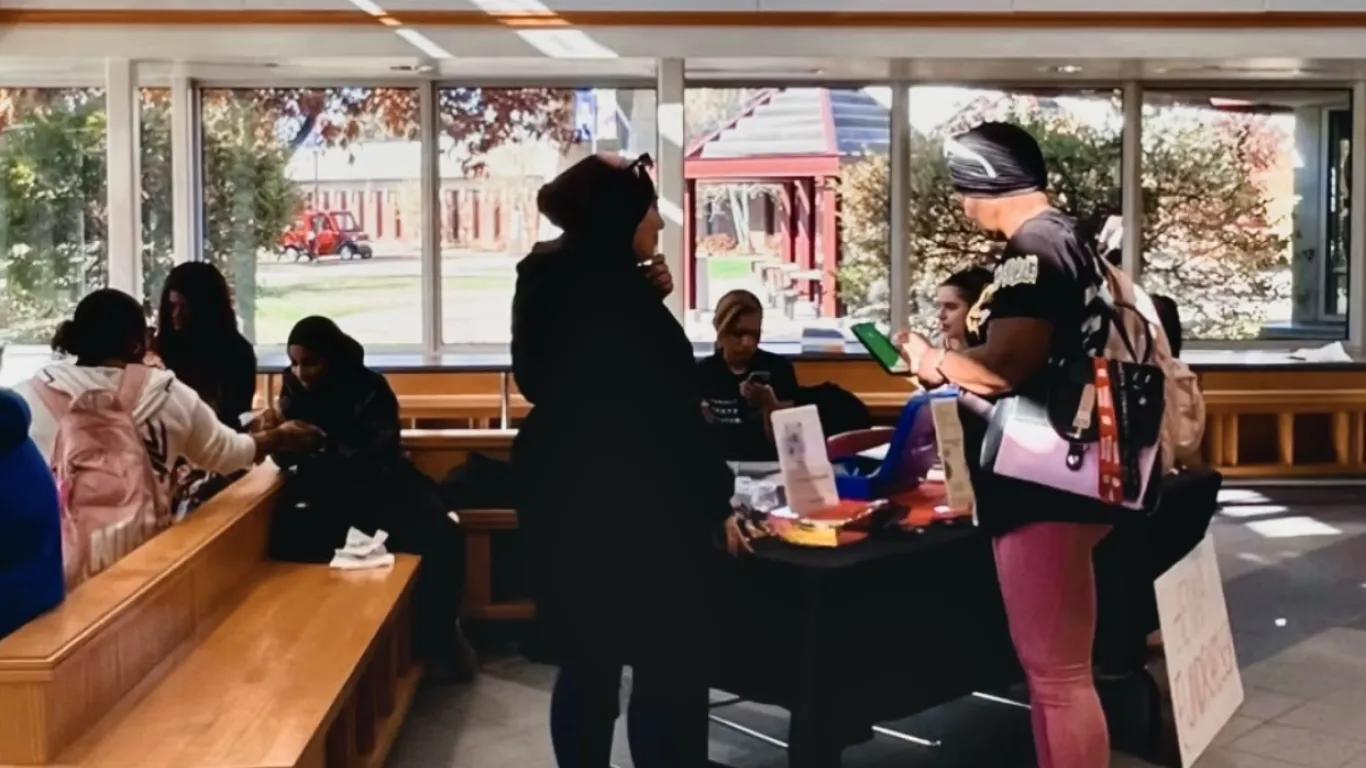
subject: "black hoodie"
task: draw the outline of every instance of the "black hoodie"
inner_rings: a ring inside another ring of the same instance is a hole
[[[515,440],[513,463],[519,492],[518,511],[530,539],[539,620],[551,652],[558,656],[617,650],[616,656],[658,646],[680,631],[676,623],[695,624],[702,574],[729,508],[734,480],[707,432],[695,383],[693,349],[682,328],[643,273],[631,245],[636,226],[653,204],[653,186],[643,187],[629,169],[613,168],[590,157],[545,187],[539,200],[543,212],[566,231],[561,239],[539,244],[519,265],[513,309],[513,369],[518,387],[534,407]]]

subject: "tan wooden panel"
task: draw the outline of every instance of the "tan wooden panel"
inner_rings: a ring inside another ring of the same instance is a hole
[[[318,565],[267,563],[255,573],[248,593],[216,629],[143,698],[118,709],[61,755],[61,764],[110,768],[248,768],[298,765],[306,760],[319,732],[325,732],[345,705],[412,584],[418,559],[401,555],[392,569],[345,572]]]
[[[49,760],[143,681],[184,642],[214,620],[252,570],[265,558],[270,515],[280,484],[279,470],[270,465],[257,468],[179,525],[172,527],[74,590],[63,605],[0,641],[0,764],[35,764]]]

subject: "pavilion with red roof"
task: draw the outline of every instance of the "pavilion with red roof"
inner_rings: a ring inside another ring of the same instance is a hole
[[[837,280],[840,258],[838,185],[843,165],[864,156],[888,154],[890,143],[890,114],[887,108],[861,90],[833,90],[822,88],[773,88],[760,91],[731,118],[692,143],[686,150],[684,169],[686,184],[684,203],[685,241],[688,250],[685,264],[684,285],[687,309],[697,309],[697,239],[694,233],[697,220],[698,183],[764,183],[781,187],[776,220],[784,261],[807,273],[819,270],[820,317],[838,316]],[[802,297],[812,296],[814,280],[797,286]]]

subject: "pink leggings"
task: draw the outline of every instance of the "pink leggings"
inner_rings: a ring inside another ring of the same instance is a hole
[[[1013,643],[1027,677],[1032,709],[1032,723],[1039,768],[1108,768],[1110,759],[1107,725],[1093,682],[1092,649],[1096,627],[1095,579],[1092,567],[1092,549],[1110,531],[1108,526],[1045,522],[1029,524],[995,540],[995,558]]]

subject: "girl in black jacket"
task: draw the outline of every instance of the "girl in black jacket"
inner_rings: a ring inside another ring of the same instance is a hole
[[[464,581],[465,543],[461,530],[440,499],[435,483],[415,468],[402,449],[397,399],[382,374],[364,367],[362,346],[326,318],[314,316],[300,321],[289,334],[288,349],[291,365],[285,372],[278,410],[282,419],[302,421],[320,428],[326,439],[322,450],[308,455],[274,455],[276,463],[292,472],[273,522],[272,555],[279,559],[312,562],[330,562],[336,548],[343,547],[348,529],[354,527],[370,535],[381,529],[390,534],[385,546],[391,551],[421,555],[422,563],[414,594],[415,648],[436,676],[462,680],[472,675],[473,655],[459,630],[458,619]]]
[[[655,207],[655,190],[643,162],[626,165],[596,155],[579,162],[541,190],[537,201],[542,214],[565,232],[558,240],[539,244],[519,265],[513,312],[513,367],[519,389],[534,406],[515,441],[513,463],[521,495],[517,509],[532,546],[533,582],[542,641],[561,668],[551,703],[552,738],[560,768],[600,768],[609,762],[623,666],[633,667],[633,682],[628,724],[633,759],[637,768],[695,768],[706,763],[708,720],[706,670],[708,572],[733,491],[734,478],[714,447],[698,405],[693,349],[678,321],[662,303],[647,271],[662,223]]]

